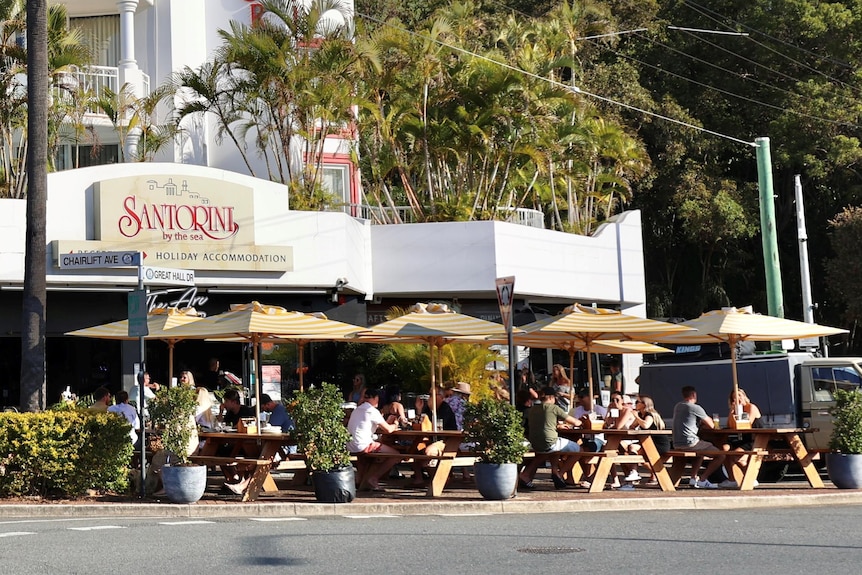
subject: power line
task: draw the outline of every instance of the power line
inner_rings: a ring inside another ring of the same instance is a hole
[[[399,27],[362,13],[356,12],[357,16],[384,26],[390,27],[412,36],[433,42],[439,45],[475,58],[489,62],[504,68],[566,90],[602,101],[695,130],[738,143],[757,148],[758,144],[691,124],[687,122],[663,115],[586,91],[578,87],[570,86],[561,83],[496,60],[444,42],[440,40]]]

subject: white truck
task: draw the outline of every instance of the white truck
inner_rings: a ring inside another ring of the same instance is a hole
[[[833,425],[830,409],[834,404],[833,396],[835,389],[858,389],[862,381],[862,358],[854,357],[817,358],[808,353],[768,353],[739,358],[737,362],[738,384],[758,407],[763,415],[762,421],[765,427],[787,427],[814,428],[819,431],[802,435],[808,448],[827,449]],[[728,398],[733,386],[730,359],[699,361],[661,361],[641,366],[639,381],[640,392],[653,398],[658,411],[670,426],[674,406],[681,398],[682,386],[691,385],[697,389],[699,404],[710,414],[718,413],[724,426],[729,410]]]

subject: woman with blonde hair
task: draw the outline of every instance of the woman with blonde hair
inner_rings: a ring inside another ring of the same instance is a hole
[[[728,419],[737,417],[737,413],[747,414],[747,418],[753,428],[762,428],[761,412],[757,406],[752,402],[742,388],[737,388],[737,392],[731,391],[728,397],[729,412]],[[748,462],[748,456],[744,455],[736,457],[729,455],[725,458],[724,466],[728,479],[720,483],[718,487],[731,489],[739,487],[737,482],[732,479],[732,469],[736,464],[744,468]],[[753,449],[753,436],[749,434],[742,434],[735,439],[731,439],[727,445],[732,455],[733,451],[749,451]]]
[[[570,379],[566,372],[566,369],[560,364],[553,364],[549,385],[556,390],[556,404],[563,409],[568,411],[570,407],[570,396],[572,393],[572,384]]]
[[[212,411],[213,403],[208,389],[204,387],[197,387],[197,406],[195,420],[197,424],[210,429],[215,428],[216,419]]]
[[[635,403],[634,418],[633,424],[636,428],[644,430],[662,430],[666,429],[665,422],[655,407],[653,399],[647,395],[639,395]],[[670,449],[670,436],[666,435],[653,435],[652,439],[658,453],[662,455]],[[638,442],[631,446],[630,451],[634,453],[638,453],[642,450],[642,446]],[[657,480],[653,473],[647,485],[657,485]]]
[[[189,371],[185,370],[180,372],[180,376],[179,381],[180,385],[185,387],[196,388],[195,380],[193,374]]]

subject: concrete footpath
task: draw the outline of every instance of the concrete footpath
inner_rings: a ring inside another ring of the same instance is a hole
[[[391,486],[383,493],[358,493],[355,501],[348,504],[315,504],[313,493],[308,489],[268,494],[255,503],[242,503],[234,497],[209,493],[199,502],[188,506],[150,499],[138,501],[128,497],[113,501],[90,500],[28,503],[0,501],[0,519],[28,518],[101,517],[206,518],[231,517],[307,517],[361,515],[441,515],[555,513],[638,510],[684,510],[695,511],[717,509],[820,506],[825,505],[862,505],[862,490],[838,490],[830,485],[823,489],[810,489],[806,483],[783,483],[763,485],[750,492],[719,490],[696,490],[685,486],[675,493],[664,493],[657,489],[638,488],[633,491],[608,491],[592,495],[581,489],[558,490],[542,485],[535,490],[518,493],[515,498],[504,501],[484,501],[471,485],[449,490],[440,498],[430,499],[422,492]]]

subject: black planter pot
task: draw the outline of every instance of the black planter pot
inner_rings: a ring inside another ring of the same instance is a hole
[[[172,503],[196,503],[202,496],[206,487],[206,477],[207,467],[202,465],[182,466],[164,465],[161,470],[162,479],[167,497]]]
[[[826,453],[826,463],[829,477],[835,486],[841,489],[858,489],[862,488],[862,454]]]
[[[330,503],[348,503],[354,500],[356,495],[355,476],[355,471],[352,465],[328,472],[316,471],[312,472],[312,480],[314,487],[316,500],[319,502]]]
[[[476,488],[485,499],[494,500],[503,500],[512,498],[516,495],[518,472],[518,465],[513,463],[500,464],[476,463],[474,467]]]

